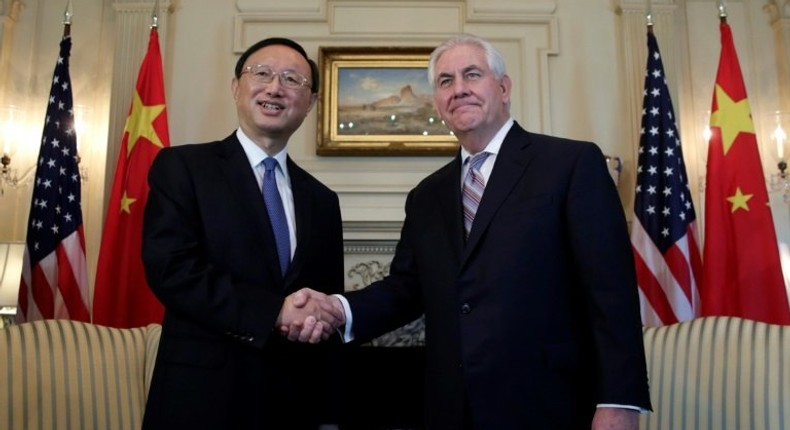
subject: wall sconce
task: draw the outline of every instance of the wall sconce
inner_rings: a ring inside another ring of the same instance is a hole
[[[33,171],[34,167],[27,169],[21,177],[17,174],[17,170],[11,167],[12,159],[15,154],[18,143],[23,140],[23,134],[24,122],[22,116],[22,110],[13,105],[9,105],[0,109],[0,139],[2,139],[2,153],[0,156],[0,195],[4,194],[6,186],[15,188],[21,184]]]
[[[90,108],[83,105],[73,105],[74,124],[77,140],[77,151],[76,158],[79,168],[79,172],[81,181],[84,182],[88,181],[88,173],[87,168],[81,162],[82,149],[86,148],[84,142],[89,141],[88,136],[88,125],[90,121],[89,117],[91,113]]]
[[[697,147],[698,160],[700,164],[698,182],[698,188],[700,192],[704,192],[706,185],[707,163],[708,153],[710,140],[712,136],[712,132],[710,126],[710,120],[711,112],[707,110],[697,115],[697,128],[696,138],[700,143]]]
[[[616,156],[612,156],[606,155],[605,158],[607,167],[610,174],[617,188],[619,185],[619,179],[623,169],[623,164],[620,158]]]
[[[23,169],[21,175],[12,165],[18,145],[23,142],[31,140],[33,127],[25,122],[23,109],[11,105],[0,108],[0,139],[2,139],[2,154],[0,154],[0,196],[4,195],[6,187],[17,188],[27,184],[32,181],[36,167],[35,163]],[[85,117],[87,109],[81,106],[75,106],[75,127],[79,139],[80,132],[85,132]],[[80,178],[84,183],[88,178],[87,168],[80,166]],[[80,163],[79,147],[76,161]],[[40,150],[39,146],[35,146],[36,154]]]
[[[18,175],[17,171],[18,170],[10,167],[12,159],[10,155],[4,152],[0,160],[0,196],[4,196],[6,187],[16,188],[29,182],[33,175],[35,169],[34,165],[27,168],[22,175]]]
[[[772,173],[770,176],[770,189],[773,191],[783,191],[783,200],[790,203],[790,178],[787,171],[788,165],[788,157],[790,153],[788,146],[788,136],[787,131],[790,130],[790,112],[777,111],[772,116],[769,138],[770,143],[769,149],[778,169],[778,173]]]

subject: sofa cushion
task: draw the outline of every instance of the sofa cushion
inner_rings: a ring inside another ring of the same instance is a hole
[[[705,317],[667,326],[644,329],[644,343],[646,351],[651,397],[655,412],[642,416],[640,429],[748,429],[777,430],[790,428],[790,326],[779,326],[731,317]]]
[[[71,428],[84,430],[93,429],[135,429],[141,427],[143,411],[161,326],[155,325],[130,329],[119,329],[66,320],[45,320],[16,325],[0,330],[0,429],[42,429]]]

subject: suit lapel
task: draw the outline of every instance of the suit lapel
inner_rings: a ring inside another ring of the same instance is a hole
[[[461,255],[463,248],[463,236],[464,234],[462,200],[460,179],[461,175],[461,157],[459,151],[454,160],[445,171],[446,173],[442,176],[438,185],[439,192],[436,194],[440,205],[440,209],[439,213],[443,216],[442,224],[446,230],[447,237],[449,237],[456,257],[456,261],[460,261]]]
[[[528,133],[515,123],[504,140],[496,159],[493,171],[490,176],[474,219],[473,226],[464,249],[462,264],[465,263],[485,233],[497,212],[519,181],[533,156],[528,149],[530,142]]]
[[[285,277],[285,283],[286,289],[296,278],[304,262],[307,244],[307,239],[311,234],[310,228],[312,224],[311,220],[313,212],[312,207],[312,200],[309,188],[306,184],[305,172],[288,157],[287,161],[292,193],[294,201],[294,205],[296,232],[296,244],[294,256]]]
[[[250,167],[249,161],[234,133],[223,141],[218,150],[220,160],[217,165],[227,179],[231,197],[236,201],[236,206],[243,215],[249,218],[247,225],[254,226],[250,233],[253,237],[252,241],[264,256],[264,260],[268,268],[275,273],[279,273],[279,260],[274,246],[267,246],[275,241],[266,209],[257,180]],[[238,228],[245,228],[243,225]]]

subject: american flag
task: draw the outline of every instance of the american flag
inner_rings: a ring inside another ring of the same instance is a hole
[[[643,106],[631,240],[635,258],[643,325],[648,326],[659,326],[693,318],[699,315],[699,292],[701,261],[696,230],[696,216],[687,179],[680,140],[660,54],[655,36],[648,31],[648,56],[643,99]]]
[[[71,38],[67,36],[61,40],[59,55],[54,72],[47,108],[40,150],[37,165],[26,239],[26,247],[19,298],[18,321],[58,318],[86,321],[91,320],[88,305],[88,287],[81,205],[81,193],[69,65]]]

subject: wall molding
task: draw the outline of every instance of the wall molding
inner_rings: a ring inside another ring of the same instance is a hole
[[[463,32],[473,33],[489,39],[502,53],[508,65],[508,73],[514,81],[511,114],[523,127],[542,133],[552,133],[550,57],[559,55],[559,29],[555,0],[493,0],[439,1],[347,0],[327,1],[324,8],[319,1],[301,0],[292,5],[274,5],[274,1],[236,0],[239,13],[234,16],[232,53],[238,55],[250,45],[264,38],[285,35],[299,41],[311,57],[316,59],[320,46],[363,46],[367,47],[414,46],[434,47],[451,36]],[[359,171],[357,158],[317,156],[315,146],[317,130],[317,114],[311,113],[293,139],[289,152],[302,166],[313,172],[340,195],[344,219],[354,221],[401,221],[403,217],[403,204],[409,190],[428,174],[450,161],[450,157],[402,157],[365,157],[364,171]],[[359,239],[397,237],[398,232],[347,230],[348,238]]]
[[[357,240],[346,240],[344,243],[344,250],[345,254],[350,255],[386,254],[394,254],[397,242],[392,240],[363,241]]]

